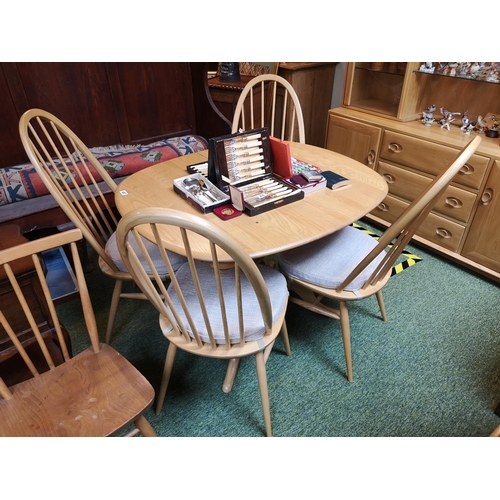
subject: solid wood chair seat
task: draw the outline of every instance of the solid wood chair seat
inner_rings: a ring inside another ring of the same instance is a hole
[[[137,419],[153,402],[154,391],[148,382],[133,366],[129,361],[108,345],[101,343],[101,350],[97,353],[89,348],[52,370],[10,388],[13,398],[5,400],[0,399],[0,436],[62,437],[67,436],[108,436],[116,433]],[[119,407],[115,402],[119,398]]]

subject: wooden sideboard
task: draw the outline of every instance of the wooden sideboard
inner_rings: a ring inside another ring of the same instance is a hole
[[[326,147],[351,157],[377,170],[389,183],[389,195],[368,217],[374,221],[384,225],[390,224],[431,180],[436,175],[450,164],[458,152],[473,138],[461,130],[461,114],[467,111],[471,121],[475,121],[480,114],[492,124],[491,115],[500,116],[500,83],[485,79],[483,74],[443,73],[439,63],[434,63],[438,70],[434,73],[428,73],[420,62],[384,63],[382,68],[374,69],[371,62],[348,62],[346,69],[342,107],[330,110],[328,116]],[[500,281],[500,228],[497,222],[500,214],[500,139],[488,137],[482,133],[483,140],[476,153],[457,176],[417,232],[415,240],[451,259],[495,280]],[[458,114],[448,128],[439,124],[441,107]],[[434,121],[427,126],[422,121],[423,111],[433,104],[436,108]]]
[[[304,119],[306,142],[308,144],[324,147],[325,143],[326,125],[325,117],[331,106],[334,78],[336,62],[319,62],[315,63],[299,62],[293,63],[279,63],[278,74],[287,80],[292,86],[296,92],[300,101]]]
[[[459,152],[471,139],[455,124],[449,130],[442,130],[438,124],[426,128],[420,121],[401,122],[345,108],[337,108],[329,111],[326,148],[344,154],[372,167],[384,177],[389,185],[389,195],[367,218],[386,226],[390,224],[436,175],[450,164]],[[476,153],[454,180],[417,232],[415,240],[429,248],[488,277],[500,281],[500,228],[497,223],[500,211],[500,140],[483,136],[483,140]]]

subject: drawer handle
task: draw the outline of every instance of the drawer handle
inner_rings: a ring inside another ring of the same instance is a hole
[[[385,173],[384,172],[383,176],[387,183],[390,184],[391,184],[395,182],[395,178],[391,174]]]
[[[436,234],[446,239],[452,238],[450,237],[452,236],[451,232],[444,228],[437,228],[436,230]]]
[[[393,143],[389,143],[388,148],[391,151],[395,153],[398,153],[402,151],[403,149],[403,148],[400,144],[392,142]]]
[[[462,201],[458,199],[451,197],[447,197],[445,201],[446,204],[453,208],[461,208],[463,205]]]
[[[375,152],[372,150],[370,150],[369,154],[368,152],[367,161],[368,165],[372,165],[374,163],[375,159]]]
[[[486,188],[481,197],[481,203],[484,205],[488,205],[491,201],[493,197],[493,190],[490,188]]]
[[[466,175],[470,175],[474,173],[474,167],[468,164],[463,165],[459,171],[459,173]]]
[[[387,204],[383,202],[379,204],[377,208],[378,208],[378,210],[385,212],[389,211],[389,207],[386,205]]]

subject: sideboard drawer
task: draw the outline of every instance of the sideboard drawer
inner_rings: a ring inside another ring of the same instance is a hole
[[[456,252],[459,246],[464,233],[465,227],[433,213],[430,213],[426,218],[417,231],[416,234],[448,250]],[[406,209],[409,204],[392,196],[388,195],[380,205],[371,212],[371,214],[391,223]]]
[[[378,165],[378,173],[383,176],[388,184],[390,193],[402,198],[411,202],[429,185],[432,179],[404,169],[380,161]],[[460,222],[467,223],[470,217],[477,195],[454,186],[449,185],[432,210],[452,218]]]
[[[393,162],[433,175],[438,175],[449,166],[457,157],[459,150],[454,148],[430,142],[395,132],[385,130],[381,146],[380,157]],[[453,181],[474,189],[479,189],[488,164],[489,158],[475,154],[471,158],[455,177]]]

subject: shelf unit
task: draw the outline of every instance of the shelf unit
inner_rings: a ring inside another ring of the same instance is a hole
[[[325,147],[355,159],[379,172],[389,184],[389,193],[385,201],[367,216],[370,220],[388,226],[437,174],[448,166],[457,154],[472,138],[460,129],[460,115],[448,130],[438,124],[440,106],[457,113],[468,111],[469,118],[474,121],[478,115],[488,117],[495,113],[500,117],[500,84],[491,82],[418,71],[422,63],[407,62],[403,70],[372,69],[370,63],[347,63],[342,107],[329,110]],[[483,135],[483,140],[478,150],[452,184],[418,231],[415,240],[429,248],[490,278],[500,282],[500,227],[497,223],[500,216],[500,139],[487,137]],[[427,127],[421,122],[422,111],[432,104],[436,105],[435,122]]]

